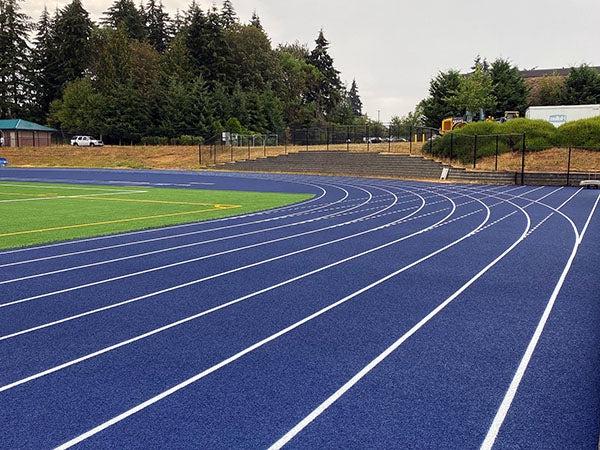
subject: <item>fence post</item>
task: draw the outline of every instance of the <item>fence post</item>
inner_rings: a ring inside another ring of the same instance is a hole
[[[288,153],[287,147],[288,143],[287,136],[287,130],[284,134],[284,154],[287,155]]]
[[[349,124],[346,128],[346,151],[349,151],[350,141],[350,128]]]
[[[476,135],[474,136],[473,155],[473,169],[477,168],[476,167],[477,158],[478,140],[478,135]]]
[[[413,132],[413,128],[411,125],[409,132],[409,155],[413,154],[412,153],[412,143],[413,135],[412,137]]]
[[[495,171],[499,170],[498,169],[498,165],[499,147],[499,135],[496,135],[496,139],[495,156]]]
[[[247,160],[250,160],[251,158],[251,153],[250,140],[248,137],[247,146]]]
[[[329,128],[330,127],[326,126],[326,150],[329,151]]]
[[[367,148],[367,152],[371,151],[370,150],[370,129],[369,125],[366,125],[366,133]]]
[[[389,124],[388,127],[388,152],[391,153],[391,124]]]
[[[525,161],[526,141],[526,134],[523,134],[522,139],[522,149],[521,154],[522,152],[521,169],[521,185],[524,185],[525,175]]]
[[[215,150],[213,156],[213,165],[216,165],[217,161],[217,146],[215,146]]]
[[[306,150],[308,151],[309,144],[308,139],[309,141],[309,132],[308,127],[305,132],[305,138]]]
[[[430,132],[429,147],[429,153],[432,154],[433,154],[433,130],[431,129],[428,131]]]
[[[199,166],[202,167],[202,144],[199,144],[198,147],[198,158]]]
[[[568,162],[567,173],[566,186],[568,187],[570,184],[570,175],[571,161],[572,151],[572,147],[569,147],[568,152]]]
[[[453,155],[454,137],[452,136],[454,136],[452,132],[450,132],[450,148],[449,159],[452,160],[453,156]]]
[[[234,152],[233,147],[234,149],[233,145],[231,145],[230,154],[230,162],[233,162],[234,160]]]

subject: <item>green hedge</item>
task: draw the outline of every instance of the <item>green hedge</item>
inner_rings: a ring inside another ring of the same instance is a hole
[[[174,145],[189,146],[202,144],[204,141],[202,137],[196,136],[187,135],[183,135],[175,138],[171,138],[160,136],[146,136],[141,139],[141,144],[144,145],[154,146],[159,145]]]
[[[560,146],[567,147],[565,146],[581,147],[593,149],[600,149],[600,117],[594,117],[596,118],[584,119],[564,124],[557,129],[555,135],[555,145]]]
[[[558,146],[574,146],[600,150],[600,117],[566,123],[558,128],[543,120],[533,120],[522,118],[508,121],[504,123],[492,122],[475,122],[438,138],[433,144],[431,153],[435,156],[450,157],[456,158],[464,162],[472,162],[473,156],[475,136],[477,135],[477,158],[494,155],[496,148],[496,139],[494,135],[498,135],[498,148],[500,153],[519,150],[522,146],[521,135],[526,134],[526,144],[528,150],[541,150]],[[427,144],[423,149],[428,152],[430,148]]]

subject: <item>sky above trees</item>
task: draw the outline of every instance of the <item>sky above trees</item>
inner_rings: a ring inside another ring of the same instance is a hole
[[[600,28],[597,23],[600,12],[600,3],[596,0],[575,0],[568,2],[560,0],[507,0],[501,3],[462,0],[451,4],[436,0],[432,2],[392,2],[384,0],[235,0],[233,4],[242,20],[247,21],[256,9],[274,44],[298,40],[311,45],[319,29],[323,28],[331,45],[330,51],[347,85],[357,78],[366,112],[376,119],[378,108],[384,121],[394,115],[408,113],[427,93],[429,80],[439,72],[454,68],[460,71],[468,70],[476,54],[486,55],[492,60],[498,57],[507,58],[520,67],[527,69],[579,66],[582,62],[600,66],[597,44],[600,40]],[[94,20],[99,19],[111,2],[104,0],[84,0],[84,5]],[[23,10],[36,19],[40,16],[45,2],[41,0],[27,0],[22,3]],[[165,8],[171,13],[187,7],[188,0],[164,0]],[[67,4],[66,0],[46,2],[49,9]],[[212,5],[211,0],[199,0],[198,5],[205,7]]]

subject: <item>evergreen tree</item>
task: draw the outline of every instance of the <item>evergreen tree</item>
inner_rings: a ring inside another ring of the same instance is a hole
[[[429,97],[421,102],[424,118],[425,116],[425,125],[435,128],[439,128],[443,119],[447,117],[457,115],[462,113],[455,106],[451,104],[450,100],[458,89],[461,81],[461,76],[459,72],[454,70],[446,72],[440,72],[435,78],[431,80],[429,90]]]
[[[238,19],[231,0],[224,0],[220,14],[221,22],[224,28],[229,28],[234,25],[238,23]]]
[[[572,68],[565,82],[564,96],[563,100],[565,104],[573,105],[584,104],[596,104],[600,103],[600,71],[585,64],[576,68]]]
[[[359,95],[356,80],[354,79],[348,92],[347,96],[350,107],[352,112],[354,116],[362,116],[362,102]]]
[[[170,25],[170,19],[168,14],[164,10],[162,1],[157,4],[155,0],[148,0],[146,11],[147,40],[157,51],[161,53],[165,51],[168,45],[170,38],[170,33],[169,29]]]
[[[104,17],[101,22],[105,25],[109,26],[115,29],[121,27],[125,30],[127,36],[133,39],[142,40],[146,39],[145,19],[142,13],[136,7],[132,0],[116,0],[110,8],[105,12]]]
[[[262,31],[264,30],[259,17],[256,11],[257,10],[254,10],[249,24],[257,28]]]
[[[92,51],[91,44],[91,39],[93,24],[87,12],[83,7],[80,0],[74,0],[57,13],[54,27],[55,63],[52,67],[51,79],[58,96],[67,83],[81,77],[89,65]]]
[[[0,0],[0,117],[17,117],[26,111],[29,98],[30,80],[30,50],[27,40],[28,33],[32,28],[29,17],[20,11],[18,0]]]
[[[217,11],[211,10],[205,15],[199,7],[195,7],[189,11],[189,24],[186,28],[186,43],[192,61],[196,69],[210,85],[219,82],[225,82],[232,79],[228,74],[227,68],[230,51],[221,23],[220,17]]]
[[[36,26],[36,35],[34,41],[34,46],[32,62],[32,81],[33,85],[32,96],[31,115],[33,119],[39,122],[45,123],[51,102],[56,98],[56,94],[53,81],[53,75],[56,70],[55,35],[54,30],[54,21],[50,16],[46,7],[44,7],[42,14]]]
[[[309,100],[313,101],[317,104],[321,114],[326,116],[334,111],[336,107],[341,100],[342,84],[339,77],[339,72],[335,69],[332,57],[328,54],[329,43],[326,39],[322,30],[321,30],[316,41],[316,46],[310,54],[309,59],[309,63],[316,67],[322,75],[319,83],[313,91],[309,93]]]
[[[493,93],[496,100],[496,109],[494,113],[494,117],[502,117],[505,111],[519,111],[522,113],[525,111],[527,104],[528,89],[522,76],[516,66],[512,66],[508,60],[498,59],[491,64],[489,72],[491,76],[493,85]]]

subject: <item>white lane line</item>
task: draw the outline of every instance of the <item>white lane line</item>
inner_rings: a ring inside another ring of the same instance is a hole
[[[510,253],[531,234],[532,227],[531,216],[524,210],[536,202],[531,201],[528,205],[521,207],[513,203],[525,215],[527,222],[521,236],[497,257],[488,264],[466,283],[447,298],[375,358],[372,360],[344,384],[273,444],[269,448],[269,450],[279,450],[293,439],[346,393],[366,376],[413,335],[429,322],[458,297]],[[557,189],[536,200],[540,201],[558,191]],[[562,207],[575,196],[573,195],[558,208]]]
[[[148,243],[199,235],[226,229],[230,229],[258,223],[274,221],[284,218],[306,216],[314,213],[311,211],[304,211],[279,217],[233,225],[203,230],[194,231],[141,240],[131,241],[125,243],[93,248],[84,250],[64,253],[48,256],[35,258],[8,263],[0,264],[0,268],[9,267],[62,258],[101,251],[138,245]],[[322,220],[331,216],[328,215],[324,216],[318,216],[307,221],[295,222],[285,225],[277,227],[272,227],[241,234],[225,236],[223,239],[232,239],[240,236],[244,236],[273,230],[305,223],[312,221]],[[336,214],[345,215],[345,210],[343,210],[349,202],[344,202],[344,206],[338,206],[320,210],[326,212],[337,211]],[[369,202],[372,203],[381,203],[385,201],[389,201],[389,195],[386,199]],[[409,203],[416,200],[415,198],[401,203]],[[196,244],[200,245],[214,241],[206,241]],[[399,198],[404,198],[411,197],[411,195],[399,196]]]
[[[233,300],[179,320],[110,346],[32,375],[22,379],[0,387],[0,392],[5,391],[40,378],[50,374],[125,346],[186,323],[241,302],[263,294],[270,291],[337,266],[390,246],[409,238],[411,236],[406,236],[388,243],[367,250],[294,277],[284,281]],[[449,223],[455,220],[448,220],[454,213],[458,205],[453,204],[450,213],[440,220],[427,228],[435,228],[440,225]],[[417,210],[401,219],[403,220],[407,219],[419,212]]]
[[[58,450],[67,449],[116,424],[196,382],[210,374],[226,366],[272,341],[288,333],[344,303],[381,284],[400,273],[428,259],[463,240],[488,221],[491,213],[486,204],[486,216],[479,226],[454,242],[386,276],[322,309],[252,345],[224,360],[219,363],[180,383],[118,415],[57,447]]]
[[[137,297],[108,305],[64,318],[56,321],[50,322],[6,335],[0,337],[0,341],[5,340],[67,322],[101,312],[163,294],[211,280],[254,267],[291,256],[329,245],[355,237],[354,235],[341,238],[284,254],[232,269],[178,285],[167,288]],[[41,298],[56,294],[58,292],[53,292],[11,302],[12,305]],[[74,287],[62,290],[66,292],[76,289]],[[355,234],[361,235],[371,231],[369,230]],[[96,282],[87,284],[90,285],[100,284],[103,282]],[[423,200],[422,204],[418,211],[424,207],[425,201]],[[394,203],[385,208],[383,211],[394,206]],[[126,275],[116,278],[125,278],[130,275]],[[377,212],[368,215],[377,214]],[[10,306],[5,303],[4,305]]]
[[[4,285],[57,274],[129,260],[179,250],[186,248],[190,248],[250,235],[259,234],[268,231],[296,226],[301,224],[310,223],[329,218],[335,218],[351,211],[356,210],[369,203],[372,197],[369,192],[367,199],[362,203],[347,209],[315,218],[308,219],[301,221],[270,228],[243,233],[235,235],[231,235],[204,241],[194,242],[136,254],[75,266],[34,274],[6,280],[0,281],[0,285]],[[336,225],[294,235],[290,235],[274,240],[266,241],[248,246],[239,247],[222,252],[215,253],[202,258],[218,256],[264,245],[314,233],[341,225],[336,223]],[[189,260],[177,262],[163,267],[171,267],[201,260],[197,258],[194,258]],[[0,304],[0,308],[8,305],[8,303]],[[353,221],[343,223],[346,224],[352,223]],[[366,192],[363,188],[357,188]],[[356,221],[360,219],[353,219]]]
[[[303,208],[310,204],[318,201],[325,197],[329,192],[321,186],[305,183],[305,185],[320,189],[322,191],[320,195],[306,201],[289,205],[242,215],[204,221],[182,224],[150,229],[89,238],[80,239],[63,242],[19,249],[0,251],[0,256],[11,254],[42,250],[44,249],[62,247],[71,245],[75,245],[86,242],[92,242],[113,239],[118,239],[124,237],[153,233],[169,231],[177,229],[198,226],[211,225],[216,223],[244,219],[257,216],[275,214],[293,209]],[[344,200],[347,196],[343,197],[345,198],[336,201],[327,203],[318,207],[306,211],[316,211],[336,204]],[[268,220],[279,220],[290,215],[276,216]],[[338,186],[323,184],[327,186],[342,190]]]
[[[589,225],[600,201],[600,194],[596,200],[582,230],[579,236],[575,224],[571,222],[573,227],[575,228],[576,240],[569,258],[553,291],[523,356],[514,375],[483,442],[480,448],[484,450],[492,449],[511,406],[523,378],[540,339],[558,296],[561,290],[582,242]]]

